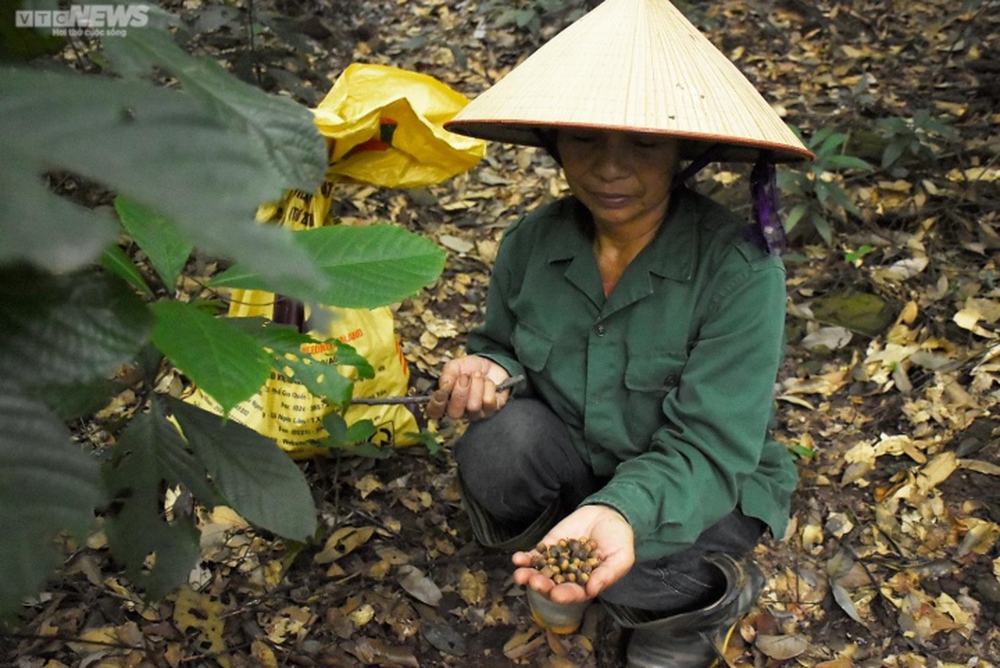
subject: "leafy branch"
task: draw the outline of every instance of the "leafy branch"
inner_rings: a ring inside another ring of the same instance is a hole
[[[342,406],[351,400],[353,382],[300,352],[308,336],[255,319],[218,319],[218,302],[174,296],[193,250],[229,266],[212,287],[255,286],[304,301],[356,308],[373,307],[402,300],[438,278],[445,254],[428,240],[389,225],[322,229],[303,234],[254,223],[254,211],[289,188],[316,189],[327,168],[326,146],[308,109],[240,82],[214,63],[191,57],[173,43],[165,28],[171,17],[156,11],[150,26],[103,42],[104,55],[124,79],[10,68],[0,69],[0,153],[0,233],[6,241],[0,249],[0,459],[0,559],[9,567],[0,587],[0,615],[9,615],[42,585],[60,560],[55,538],[65,532],[81,541],[100,517],[113,552],[137,587],[155,599],[183,581],[198,558],[199,528],[189,512],[167,500],[168,489],[206,508],[225,503],[259,527],[292,541],[308,541],[316,530],[316,509],[302,472],[270,439],[153,390],[164,368],[177,367],[227,411],[259,390],[270,373],[291,368],[310,391]],[[77,443],[64,421],[89,415],[132,386],[142,401],[107,447]],[[114,213],[95,211],[65,197],[47,185],[47,174],[68,173],[116,193]],[[346,344],[335,344],[339,363],[353,365],[362,378],[372,369]],[[154,71],[171,73],[182,89],[163,89],[143,77]],[[139,246],[152,269],[140,269],[119,242]]]

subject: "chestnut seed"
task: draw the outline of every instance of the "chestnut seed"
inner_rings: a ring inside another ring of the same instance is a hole
[[[590,579],[590,574],[600,561],[596,555],[596,542],[584,537],[577,539],[561,539],[554,544],[548,545],[541,543],[536,546],[536,555],[532,559],[531,565],[544,575],[551,578],[555,583],[572,582],[584,584]]]

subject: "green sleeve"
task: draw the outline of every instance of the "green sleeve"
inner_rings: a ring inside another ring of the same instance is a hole
[[[466,352],[488,358],[506,369],[511,376],[524,374],[524,368],[515,356],[512,343],[515,321],[514,317],[508,306],[508,297],[511,293],[513,276],[518,275],[513,264],[515,257],[513,235],[521,222],[517,221],[505,231],[490,278],[484,322],[470,331],[466,344]]]

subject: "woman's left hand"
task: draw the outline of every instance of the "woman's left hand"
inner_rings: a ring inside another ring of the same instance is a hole
[[[514,573],[514,579],[518,584],[532,588],[556,603],[573,603],[595,598],[599,593],[625,575],[634,564],[634,536],[631,526],[619,512],[610,507],[601,505],[588,505],[577,509],[556,525],[541,541],[545,545],[555,544],[560,539],[588,538],[595,542],[600,563],[591,573],[585,586],[573,583],[556,584],[553,580],[532,567],[533,552],[518,552],[513,555],[512,561],[518,567]]]

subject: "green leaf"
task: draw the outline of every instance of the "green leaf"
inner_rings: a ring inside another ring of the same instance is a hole
[[[40,8],[33,3],[28,3],[28,7],[20,0],[5,0],[0,3],[0,62],[9,61],[27,61],[43,55],[59,53],[65,43],[66,38],[53,36],[50,31],[26,28],[16,24],[16,10]]]
[[[828,245],[832,245],[833,235],[832,229],[827,219],[822,214],[814,213],[812,217],[812,223],[824,241]]]
[[[176,286],[178,278],[186,263],[194,247],[183,237],[172,220],[133,200],[119,195],[115,200],[115,206],[123,226],[132,238],[146,254],[166,287],[172,291]]]
[[[184,235],[204,252],[237,261],[271,281],[271,289],[289,294],[321,293],[324,281],[290,231],[252,223],[259,203],[279,199],[290,180],[276,176],[273,157],[259,145],[212,116],[191,95],[138,82],[0,68],[0,155],[0,217],[7,242],[0,259],[23,257],[61,270],[94,260],[114,236],[94,238],[102,230],[87,222],[85,215],[40,186],[39,174],[64,169],[105,185],[171,218]],[[315,130],[311,123],[301,128],[306,137]],[[54,239],[58,250],[43,251]],[[79,249],[66,245],[75,239]],[[271,119],[283,125],[288,119]]]
[[[864,160],[854,156],[844,155],[832,155],[827,157],[825,164],[828,169],[858,169],[868,171],[872,170],[872,166]]]
[[[197,98],[214,117],[237,132],[243,141],[256,145],[258,154],[270,157],[268,167],[276,180],[286,180],[289,186],[312,190],[323,181],[328,159],[325,142],[315,126],[311,111],[287,98],[271,95],[234,77],[214,61],[191,56],[175,44],[170,33],[162,30],[129,31],[125,37],[102,39],[105,52],[115,62],[128,61],[131,68],[158,66],[178,78],[183,88]]]
[[[374,378],[374,370],[368,361],[359,355],[353,347],[334,339],[319,341],[290,327],[268,323],[260,318],[236,318],[227,321],[256,339],[259,345],[270,350],[274,368],[284,376],[291,377],[300,382],[315,396],[322,397],[337,405],[345,405],[352,397],[353,381],[341,375],[336,368],[341,365],[355,366],[359,380]],[[333,354],[329,363],[317,360],[310,354],[302,352],[302,346],[319,347],[325,355]]]
[[[0,246],[0,263],[29,262],[56,272],[73,271],[93,261],[117,236],[116,224],[111,216],[93,212],[70,201],[53,196],[43,181],[40,166],[3,141],[3,127],[9,123],[6,118],[0,126],[0,151],[3,155],[0,165],[0,236],[4,241]],[[0,73],[0,109],[3,105],[3,77]]]
[[[788,451],[795,456],[802,459],[810,459],[815,455],[815,451],[811,448],[798,444],[792,444],[787,447]]]
[[[803,204],[799,204],[792,209],[786,217],[784,223],[785,229],[789,232],[793,229],[807,212],[809,208],[808,205]]]
[[[883,169],[888,168],[897,162],[906,149],[906,144],[902,141],[891,141],[886,147],[883,154],[881,165]]]
[[[348,426],[343,416],[337,413],[328,413],[323,419],[323,425],[329,436],[322,443],[331,447],[342,447],[353,446],[368,440],[377,433],[377,429],[372,421],[367,419],[356,422]]]
[[[303,384],[313,395],[323,398],[336,405],[343,405],[350,401],[353,390],[353,382],[338,373],[335,366],[316,361],[307,356],[289,354],[283,357],[278,355],[274,355],[274,365],[284,377],[293,379]]]
[[[61,557],[54,541],[59,532],[65,530],[82,540],[93,519],[93,508],[101,502],[101,489],[97,463],[72,445],[68,431],[61,421],[38,400],[21,393],[8,378],[0,364],[0,462],[0,561],[5,571],[0,581],[0,616],[11,614],[21,605],[22,598],[36,592]]]
[[[329,305],[353,308],[372,308],[400,301],[435,281],[444,267],[445,253],[429,240],[392,225],[375,225],[366,227],[332,226],[296,232],[296,240],[326,276],[329,289],[315,301]],[[216,276],[211,282],[212,286],[256,289],[268,289],[266,277],[256,274],[249,268],[236,266]]]
[[[380,447],[367,441],[378,432],[372,420],[361,420],[349,426],[341,415],[336,413],[330,413],[323,417],[323,426],[329,435],[318,443],[348,455],[376,459],[385,459],[392,455],[392,449],[388,447]]]
[[[33,387],[31,394],[41,401],[58,415],[61,420],[66,421],[85,417],[107,406],[115,395],[123,389],[120,383],[107,379],[99,379],[86,383],[67,385],[48,385],[40,387]]]
[[[0,269],[0,368],[6,377],[26,385],[70,384],[91,381],[106,377],[119,366],[131,360],[148,339],[151,319],[145,306],[129,288],[115,278],[87,275],[53,276],[22,267]]]
[[[207,314],[191,304],[165,300],[150,306],[156,321],[152,333],[153,342],[175,366],[191,378],[193,382],[218,402],[226,414],[236,405],[251,396],[263,386],[270,372],[271,364],[270,356],[260,347],[255,339],[223,319]]]
[[[406,436],[414,439],[425,447],[430,455],[435,456],[444,450],[443,444],[439,442],[437,436],[430,432],[411,433],[407,433]]]
[[[374,379],[375,372],[371,364],[350,345],[335,339],[318,339],[307,333],[302,333],[291,327],[270,322],[263,318],[241,318],[230,318],[228,322],[256,339],[261,346],[271,350],[276,359],[288,354],[299,356],[303,345],[320,347],[324,355],[333,354],[333,364],[356,367],[358,379]]]
[[[171,398],[170,406],[186,438],[207,469],[220,493],[232,508],[249,522],[283,537],[303,541],[313,535],[317,525],[315,508],[309,487],[300,469],[273,441],[235,422],[224,422],[217,416]]]
[[[106,531],[112,552],[124,563],[130,580],[154,599],[162,597],[184,581],[199,557],[199,532],[192,517],[175,512],[171,522],[165,517],[164,490],[176,487],[180,482],[211,508],[214,498],[206,480],[205,468],[187,449],[177,429],[164,418],[155,401],[149,413],[137,413],[108,455],[103,471],[105,483],[112,503],[107,515]],[[149,562],[150,554],[156,558]]]
[[[101,265],[130,284],[148,297],[153,297],[154,293],[148,285],[136,266],[124,251],[118,245],[110,245],[101,256]]]

